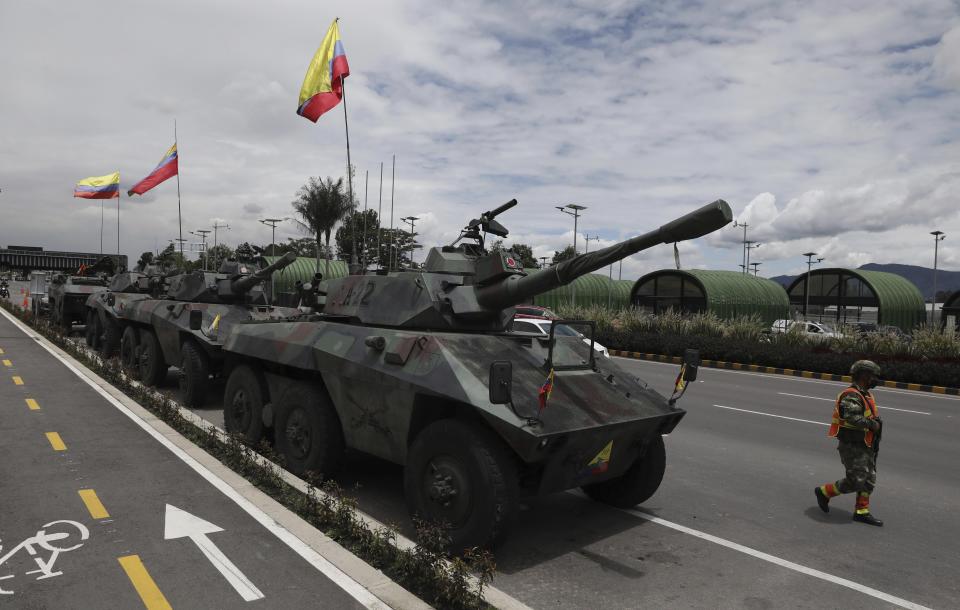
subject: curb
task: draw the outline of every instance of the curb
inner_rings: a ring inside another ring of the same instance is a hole
[[[852,382],[850,375],[842,375],[798,370],[722,361],[717,360],[703,359],[700,366],[711,368],[748,371],[831,381]],[[909,383],[893,381],[883,381],[879,386],[883,387],[925,392],[946,395],[960,396],[960,388]],[[682,364],[682,357],[609,349],[610,355],[626,358],[677,364]]]

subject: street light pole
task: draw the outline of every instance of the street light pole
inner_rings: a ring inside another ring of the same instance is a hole
[[[599,243],[600,236],[598,235],[591,237],[588,233],[585,237],[586,244],[585,249],[585,253],[589,253],[589,242],[592,241],[598,241]]]
[[[741,268],[743,269],[743,273],[748,273],[747,260],[747,229],[749,225],[746,223],[737,223],[739,222],[734,220],[733,227],[743,227],[743,240],[742,259]]]
[[[805,303],[803,313],[804,319],[806,320],[808,316],[810,289],[810,282],[811,276],[810,276],[812,264],[817,264],[818,264],[825,259],[820,258],[814,263],[812,259],[818,254],[814,252],[810,252],[802,254],[807,257],[808,272],[804,282],[805,292]]]
[[[586,206],[575,204],[568,204],[564,206],[556,206],[557,209],[564,213],[574,217],[574,242],[573,246],[574,250],[574,257],[577,257],[577,244],[578,222],[580,212],[586,209]],[[571,305],[576,306],[575,289],[572,283],[571,285]]]
[[[749,264],[754,267],[754,274],[756,278],[758,275],[758,266],[762,264],[762,262],[754,262]]]
[[[745,269],[745,273],[749,274],[751,262],[750,264],[751,249],[760,248],[761,242],[746,241],[746,259],[745,263],[746,265]]]
[[[277,225],[285,219],[279,218],[266,218],[262,219],[259,219],[259,222],[271,228],[271,255],[275,257],[276,256],[275,247],[275,230]],[[274,274],[271,274],[271,285],[270,298],[271,304],[275,302],[275,285]]]
[[[935,321],[935,311],[937,295],[937,275],[938,253],[938,248],[939,242],[943,240],[946,236],[944,232],[936,230],[929,233],[934,236],[935,244],[935,252],[933,274],[933,295],[931,305],[931,311],[930,324],[932,328]]]
[[[218,218],[213,225],[215,240],[214,266],[213,270],[215,273],[219,269],[218,262],[218,252],[217,248],[218,244],[218,229],[230,229],[229,225],[225,223],[220,225]]]
[[[208,234],[213,231],[206,229],[202,229],[194,231],[190,233],[201,237],[202,241],[202,245],[204,256],[204,271],[208,270],[208,257],[206,243],[206,238]]]
[[[411,268],[413,268],[414,256],[414,223],[419,220],[419,217],[410,216],[400,219],[410,224],[410,233],[411,237],[410,252],[410,262]]]
[[[547,265],[546,266],[546,262],[549,257],[545,256],[544,256],[539,257],[539,258],[541,262],[540,269],[545,269]]]

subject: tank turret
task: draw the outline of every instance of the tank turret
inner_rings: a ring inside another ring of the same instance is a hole
[[[282,258],[260,270],[235,261],[230,261],[221,267],[221,273],[212,273],[200,271],[175,276],[169,279],[169,296],[172,300],[211,303],[234,303],[243,301],[250,292],[260,283],[270,278],[273,273],[284,268],[296,260],[294,253],[287,253]]]
[[[382,276],[350,276],[329,281],[323,313],[347,317],[356,323],[383,326],[431,329],[504,330],[512,318],[514,305],[653,246],[697,238],[723,227],[732,220],[732,213],[726,201],[718,200],[647,233],[594,252],[578,256],[547,269],[527,274],[519,258],[510,251],[488,252],[484,247],[484,233],[506,238],[509,231],[494,218],[517,204],[515,199],[470,221],[454,244],[431,249],[422,269],[397,272]]]

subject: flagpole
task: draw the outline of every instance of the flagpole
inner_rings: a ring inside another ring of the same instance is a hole
[[[100,201],[101,213],[100,241],[100,256],[102,259],[103,253],[103,240],[104,218],[104,206],[102,198]]]
[[[120,269],[120,200],[122,196],[121,190],[118,183],[117,222],[117,260],[116,267],[119,273]]]
[[[177,172],[177,184],[178,206],[178,217],[179,237],[179,241],[181,257],[181,265],[185,264],[185,260],[183,252],[182,223],[181,201],[179,173],[179,150],[177,138],[177,133],[176,118],[174,121],[175,148],[177,149],[177,161],[178,165]]]
[[[352,167],[350,153],[349,133],[347,115],[347,104],[345,90],[345,82],[344,77],[341,73],[340,77],[341,83],[341,90],[344,113],[346,142],[347,162],[348,188],[348,193],[351,209],[351,215],[350,219],[351,229],[351,235],[353,244],[351,256],[351,267],[355,267],[357,263],[357,255],[356,234],[355,211],[352,187]]]
[[[380,163],[380,180],[379,195],[378,212],[377,235],[377,245],[378,249],[377,252],[378,268],[383,269],[382,260],[382,206],[383,184],[383,162]]]

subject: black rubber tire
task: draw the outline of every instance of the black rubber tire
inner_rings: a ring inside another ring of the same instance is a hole
[[[102,358],[107,359],[111,358],[117,354],[119,350],[121,337],[121,329],[119,324],[108,320],[103,327],[102,339],[99,352]]]
[[[516,518],[519,507],[519,468],[513,452],[491,431],[477,425],[471,426],[456,420],[446,419],[432,423],[419,434],[409,448],[404,473],[404,491],[410,517],[448,524],[449,552],[458,553],[472,547],[494,547],[502,541]],[[443,490],[437,486],[438,482],[448,490],[455,489],[455,495],[442,498]]]
[[[95,319],[98,313],[93,309],[88,309],[86,317],[85,336],[85,342],[88,347],[93,347],[95,343],[96,329]]]
[[[181,346],[181,358],[178,375],[178,381],[181,399],[185,406],[192,407],[202,406],[205,400],[210,383],[209,381],[210,373],[209,359],[204,351],[192,341],[188,340]]]
[[[658,434],[648,446],[646,452],[631,465],[629,469],[620,476],[602,482],[583,486],[582,489],[587,496],[596,501],[620,508],[630,508],[642,503],[654,495],[662,481],[666,465],[665,447],[662,436]]]
[[[279,454],[285,458],[287,470],[297,475],[311,472],[321,479],[328,479],[337,473],[342,463],[345,447],[340,419],[326,392],[320,387],[304,383],[294,383],[285,389],[276,404],[276,413],[274,421],[275,446]]]
[[[103,326],[98,312],[94,311],[93,324],[93,331],[91,348],[99,352],[103,338]]]
[[[224,416],[224,427],[227,432],[240,434],[245,442],[255,446],[262,440],[264,429],[262,414],[265,400],[268,394],[267,389],[261,374],[252,367],[247,365],[239,365],[232,370],[225,387],[223,408]]]
[[[139,334],[136,328],[131,325],[127,325],[123,330],[120,343],[119,356],[122,367],[125,373],[135,379],[140,378],[138,365],[139,357]]]
[[[138,359],[138,365],[141,382],[149,386],[159,386],[165,379],[169,367],[164,358],[160,344],[154,332],[148,329],[141,329],[139,339],[140,349]]]

